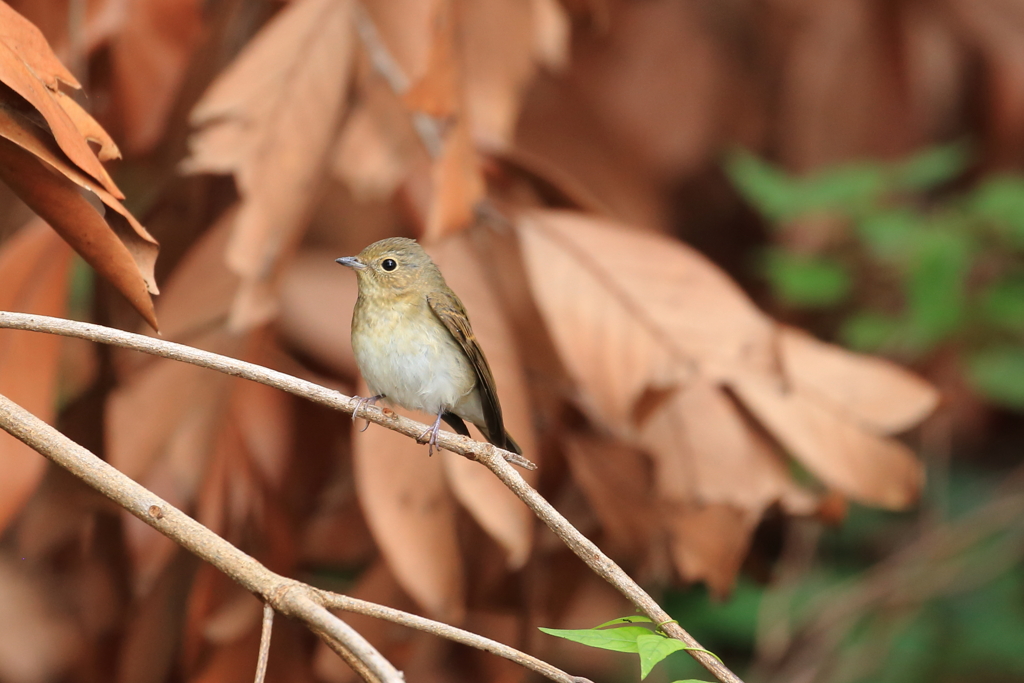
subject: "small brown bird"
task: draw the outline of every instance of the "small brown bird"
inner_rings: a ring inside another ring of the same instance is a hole
[[[351,340],[356,362],[373,396],[362,400],[353,415],[354,420],[361,405],[382,399],[407,409],[423,411],[437,416],[432,427],[419,437],[428,435],[429,454],[436,445],[441,419],[460,434],[470,436],[464,420],[476,425],[491,444],[521,455],[522,451],[505,429],[493,375],[473,331],[462,303],[446,283],[439,269],[416,241],[405,238],[388,238],[369,245],[358,256],[338,258],[336,262],[355,270],[358,281],[358,296],[352,319]]]

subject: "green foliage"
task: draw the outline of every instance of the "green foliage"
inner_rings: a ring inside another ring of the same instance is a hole
[[[1024,410],[1024,349],[1017,346],[1005,346],[1001,347],[987,347],[974,352],[969,359],[969,376],[975,386],[982,390],[990,399],[1007,407]]]
[[[845,344],[859,351],[888,353],[910,361],[922,359],[941,347],[961,350],[973,386],[992,401],[1013,409],[1024,409],[1024,177],[1000,174],[985,178],[967,191],[942,193],[939,188],[963,174],[969,155],[965,145],[950,145],[927,150],[899,163],[863,162],[839,166],[804,177],[792,176],[746,152],[736,151],[726,161],[726,169],[742,194],[783,232],[807,219],[827,217],[829,225],[845,225],[847,229],[812,253],[775,246],[766,250],[762,269],[778,300],[793,309],[839,312],[837,335]]]
[[[656,630],[642,626],[626,626],[626,624],[641,623],[654,625],[649,618],[642,616],[630,616],[614,619],[592,628],[575,630],[543,628],[538,629],[544,633],[596,648],[638,654],[641,670],[641,680],[645,679],[656,665],[675,652],[700,650],[717,657],[714,653],[689,647],[683,642],[667,636]],[[688,681],[678,681],[675,683],[705,683],[692,680]]]
[[[766,257],[765,270],[778,295],[787,305],[810,308],[831,307],[841,303],[848,295],[851,285],[850,278],[843,264],[832,259],[816,257],[807,257],[776,248],[768,250]]]

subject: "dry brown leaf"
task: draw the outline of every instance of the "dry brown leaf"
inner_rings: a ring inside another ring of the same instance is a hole
[[[524,215],[518,225],[532,289],[565,364],[580,387],[592,419],[628,437],[636,433],[636,421],[649,416],[641,439],[663,466],[672,465],[672,476],[658,477],[663,495],[688,503],[719,502],[758,513],[777,498],[790,508],[807,510],[808,498],[788,484],[783,467],[759,441],[721,392],[722,385],[732,388],[763,425],[822,481],[861,502],[895,508],[913,503],[921,484],[921,467],[904,445],[864,432],[857,424],[869,410],[859,406],[856,396],[872,396],[898,385],[915,394],[913,407],[888,424],[902,426],[928,408],[932,395],[906,378],[906,374],[883,363],[848,361],[875,371],[856,373],[856,381],[872,380],[875,386],[847,390],[837,386],[822,391],[819,379],[806,379],[814,368],[787,369],[803,378],[788,388],[775,355],[778,344],[774,325],[728,279],[701,256],[666,238],[616,228],[613,223],[564,212],[532,212]],[[846,401],[843,411],[834,412],[818,398],[825,391],[837,402]],[[653,406],[638,402],[673,388],[677,391]],[[843,354],[803,351],[796,355],[809,353],[818,364]],[[692,451],[673,460],[672,453],[686,442]]]
[[[918,424],[934,410],[939,399],[936,388],[888,360],[853,353],[839,347],[821,342],[802,331],[792,328],[782,328],[779,339],[780,353],[786,376],[797,392],[822,398],[836,413],[846,413],[864,428],[883,435],[902,432]]]
[[[652,456],[655,464],[655,487],[660,500],[672,503],[726,504],[758,516],[771,504],[782,501],[788,510],[794,513],[808,514],[814,510],[814,498],[799,488],[790,478],[786,464],[743,416],[722,388],[702,377],[698,377],[669,395],[642,426],[639,441]]]
[[[415,133],[407,112],[399,104],[398,99],[383,92],[381,83],[369,83],[363,86],[362,97],[349,116],[333,156],[332,171],[338,179],[346,183],[358,200],[364,201],[389,198],[401,184],[413,163],[426,154]]]
[[[819,479],[859,502],[894,509],[901,509],[915,502],[923,482],[923,467],[908,447],[897,441],[876,436],[828,409],[817,397],[787,390],[778,383],[751,376],[731,380],[730,385],[751,411],[789,451]]]
[[[422,78],[427,70],[435,41],[435,24],[437,16],[451,0],[371,0],[363,3],[368,15],[376,28],[389,54],[394,58],[408,82],[415,82]]]
[[[38,156],[25,151],[22,147],[9,141],[9,137],[16,137],[21,129],[0,109],[0,178],[31,208],[44,219],[99,273],[116,287],[150,326],[156,329],[158,325],[150,294],[156,290],[152,267],[155,262],[156,246],[154,241],[145,269],[123,240],[124,233],[115,233],[94,206],[88,201],[71,181],[47,168]]]
[[[500,303],[488,283],[481,264],[471,249],[465,233],[450,237],[438,244],[429,246],[428,251],[443,273],[448,284],[462,300],[495,378],[505,423],[509,431],[532,460],[539,461],[525,379],[511,330],[501,311]],[[449,482],[456,497],[481,525],[508,553],[508,565],[513,568],[521,567],[528,559],[532,542],[533,516],[522,502],[485,468],[452,453],[444,453],[444,462]]]
[[[687,246],[661,236],[623,229],[614,223],[573,212],[537,211],[524,214],[519,225],[531,288],[570,373],[584,391],[586,403],[597,421],[625,435],[634,429],[634,406],[645,390],[672,388],[698,372],[714,380],[739,371],[772,371],[772,322],[756,309],[737,286],[707,260]]]
[[[352,2],[348,0],[299,0],[286,7],[252,40],[233,64],[221,75],[192,112],[191,123],[198,129],[190,141],[191,156],[184,164],[186,171],[233,174],[242,198],[226,254],[227,264],[243,279],[231,313],[232,329],[247,330],[268,320],[278,308],[270,282],[278,275],[282,257],[292,249],[308,216],[346,96],[352,58]]]
[[[433,617],[457,624],[465,614],[463,564],[456,537],[456,510],[444,480],[443,461],[439,458],[428,458],[426,448],[405,436],[372,424],[366,432],[356,432],[354,436],[353,459],[357,489],[367,522],[390,568],[404,589]],[[397,410],[416,419],[430,421],[425,415]],[[361,395],[368,395],[365,385],[360,384]]]
[[[131,229],[127,231],[113,215],[107,220],[135,259],[151,293],[158,293],[152,273],[158,249],[156,241],[123,205],[120,201],[74,166],[68,164],[65,157],[30,119],[9,108],[0,108],[4,120],[0,134],[32,154],[83,189],[93,193],[98,200],[121,216]]]
[[[50,90],[56,91],[62,82],[76,89],[81,87],[79,83],[54,54],[42,32],[34,25],[4,2],[0,1],[0,41],[15,53]]]
[[[489,149],[505,149],[511,145],[524,92],[535,74],[539,62],[557,66],[564,62],[568,45],[568,25],[564,9],[551,0],[533,0],[529,2],[514,0],[470,0],[458,2],[460,50],[464,76],[465,111],[470,120],[473,140]]]
[[[60,317],[65,315],[71,251],[46,224],[37,219],[25,226],[0,248],[0,309]],[[57,375],[61,344],[60,337],[4,329],[0,334],[0,392],[41,419],[52,423],[55,416],[57,396]],[[22,508],[40,481],[46,466],[45,458],[5,432],[0,439],[0,530],[5,529]]]
[[[476,207],[485,195],[486,189],[479,163],[479,157],[470,137],[469,126],[465,119],[460,119],[446,137],[440,157],[435,161],[431,170],[432,194],[426,218],[423,239],[430,241],[436,240],[467,227],[471,224],[475,216]]]
[[[118,199],[124,198],[71,118],[51,91],[57,88],[57,79],[64,81],[65,72],[55,72],[54,64],[57,60],[44,40],[39,43],[40,33],[26,21],[4,4],[3,9],[8,24],[0,35],[0,82],[6,85],[23,98],[43,116],[59,147],[75,165]],[[68,84],[77,85],[72,77]],[[46,83],[42,78],[53,78]]]
[[[671,506],[663,511],[670,537],[670,545],[675,565],[684,581],[704,581],[713,595],[720,599],[728,598],[748,547],[749,540],[760,516],[745,509],[723,504]]]
[[[659,527],[655,508],[654,481],[649,459],[641,452],[621,444],[612,444],[606,440],[570,434],[564,440],[566,456],[570,465],[574,481],[580,486],[590,506],[599,519],[608,539],[607,550],[611,552],[619,551],[642,559]]]
[[[460,110],[462,100],[461,83],[462,77],[459,58],[456,46],[456,19],[454,15],[453,0],[441,0],[436,4],[437,12],[430,19],[429,28],[433,36],[431,51],[423,75],[414,81],[412,86],[402,94],[402,99],[408,108],[422,113],[439,120],[444,120],[454,116]]]
[[[353,379],[359,375],[349,341],[351,325],[350,311],[354,308],[357,295],[356,279],[339,267],[334,260],[339,254],[322,250],[301,250],[289,263],[281,281],[281,314],[277,324],[285,341],[289,344],[345,377]]]
[[[124,143],[131,153],[140,154],[151,150],[160,140],[189,62],[203,35],[203,0],[147,0],[124,3],[124,8],[118,15],[116,25],[105,27],[110,32],[109,47],[117,114],[124,123]]]
[[[53,93],[57,101],[71,119],[82,136],[88,141],[99,145],[98,157],[102,162],[120,158],[121,154],[119,148],[111,137],[94,118],[71,97],[62,91],[57,91]]]

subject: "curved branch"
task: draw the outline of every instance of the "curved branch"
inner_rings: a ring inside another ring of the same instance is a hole
[[[543,661],[496,641],[456,627],[396,609],[344,595],[327,591],[320,591],[320,597],[326,607],[377,618],[432,634],[503,657],[559,683],[593,683],[588,679],[571,675]]]
[[[674,621],[667,612],[609,557],[579,531],[519,475],[509,462],[534,470],[534,464],[517,462],[515,455],[492,445],[441,430],[436,441],[440,447],[481,463],[489,469],[518,497],[579,557],[598,575],[614,587],[644,614],[662,626],[663,632],[685,643],[691,649],[687,652],[722,683],[742,683],[741,679],[702,647],[692,636]],[[356,399],[304,380],[256,365],[175,343],[92,324],[43,316],[5,312],[0,312],[0,327],[50,333],[110,344],[204,367],[265,384],[344,412],[352,413],[358,403]],[[364,406],[360,409],[360,417],[415,439],[425,431],[426,425],[379,408]]]
[[[314,589],[275,573],[204,526],[151,492],[6,397],[0,394],[0,427],[72,474],[172,540],[214,566],[252,592],[262,597],[273,608],[305,623],[346,659],[364,679],[373,683],[403,683],[404,679],[397,669],[358,633],[312,598]]]

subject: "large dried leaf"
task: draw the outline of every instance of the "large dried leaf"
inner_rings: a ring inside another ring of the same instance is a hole
[[[0,309],[60,317],[66,314],[68,272],[72,251],[41,221],[36,220],[25,226],[0,248]],[[0,334],[0,392],[40,418],[52,422],[55,416],[57,395],[57,375],[61,344],[60,337],[4,329]],[[0,530],[5,529],[21,509],[40,481],[45,469],[45,459],[28,446],[4,433],[0,439]]]
[[[900,442],[876,436],[843,416],[831,411],[818,397],[786,389],[781,383],[751,376],[732,380],[729,384],[751,411],[787,449],[817,477],[830,486],[863,503],[894,509],[903,508],[915,502],[923,482],[923,468],[911,450]]]
[[[506,426],[531,460],[539,461],[525,379],[511,330],[502,315],[499,301],[488,283],[482,265],[472,251],[466,235],[459,233],[429,248],[429,253],[444,274],[448,284],[460,297],[470,318],[474,332],[485,353],[494,376]],[[487,469],[458,455],[445,452],[444,457],[448,480],[457,499],[507,552],[509,567],[520,567],[528,560],[532,539],[533,516],[525,505]]]
[[[17,15],[7,6],[3,5],[6,26],[0,37],[0,82],[6,85],[23,98],[42,115],[60,148],[76,166],[102,185],[106,190],[119,199],[123,197],[73,120],[54,94],[57,87],[57,80],[65,80],[66,70],[56,71],[53,64],[57,61],[37,30],[20,17],[13,19]],[[77,85],[72,77],[69,83]]]
[[[690,502],[719,501],[759,511],[776,497],[789,498],[783,473],[719,392],[722,385],[732,388],[761,423],[795,456],[826,483],[863,502],[897,508],[912,503],[921,484],[921,467],[904,445],[866,433],[858,424],[869,410],[848,399],[845,408],[823,405],[819,380],[806,380],[807,369],[786,368],[803,379],[789,388],[782,373],[783,365],[775,356],[778,343],[774,325],[721,273],[696,253],[669,239],[620,229],[608,222],[565,213],[533,211],[519,222],[533,292],[566,365],[582,390],[593,418],[628,436],[635,432],[636,422],[650,414],[647,430],[661,430],[643,441],[654,454],[667,453],[685,441],[678,428],[696,448],[660,486],[678,487],[672,497]],[[879,395],[892,386],[907,386],[906,374],[884,364],[863,363],[876,371],[853,373],[857,382],[872,379],[875,386],[848,391],[833,387],[826,392],[832,397]],[[899,424],[928,407],[927,390]],[[732,436],[706,428],[712,419],[733,430]],[[703,385],[700,399],[686,402],[684,392]],[[674,388],[677,393],[658,404],[658,395]],[[729,456],[715,455],[720,447],[732,450]],[[737,487],[729,473],[748,485]],[[641,397],[654,400],[653,407],[640,402]],[[797,507],[806,507],[806,501],[792,500]],[[757,461],[768,470],[752,470]],[[821,352],[810,357],[821,364]]]
[[[139,270],[151,293],[159,293],[153,275],[154,264],[158,250],[157,242],[123,205],[118,199],[93,180],[69,163],[65,156],[30,118],[10,108],[1,107],[2,123],[0,134],[34,155],[81,188],[94,194],[99,202],[118,213],[121,218],[114,216],[108,217],[108,222],[137,262]],[[96,137],[96,142],[106,147],[113,143],[89,116],[83,112],[83,134]],[[69,108],[76,105],[62,98]]]
[[[293,247],[308,215],[346,96],[352,58],[352,3],[348,0],[300,0],[288,6],[250,42],[236,61],[223,73],[192,112],[191,121],[198,129],[190,141],[191,157],[184,163],[187,171],[233,174],[242,198],[226,256],[229,265],[243,280],[231,314],[233,329],[246,330],[269,319],[278,308],[270,283],[279,271],[281,257]]]
[[[726,598],[731,591],[749,544],[749,540],[760,516],[746,509],[724,504],[670,506],[663,512],[670,537],[670,546],[674,562],[682,578],[686,581],[705,581],[712,594],[721,599]]]
[[[654,479],[649,460],[643,453],[620,444],[611,444],[606,440],[570,434],[564,441],[566,454],[574,480],[582,490],[594,512],[600,521],[608,540],[606,551],[620,550],[635,556],[644,556],[659,530],[654,494]]]
[[[121,158],[120,150],[112,138],[89,113],[70,96],[61,91],[57,91],[52,94],[71,119],[82,136],[88,141],[99,145],[98,158],[103,161]]]
[[[458,623],[464,615],[464,580],[462,560],[457,543],[455,506],[444,480],[443,461],[439,458],[428,458],[426,448],[405,436],[372,424],[366,432],[356,432],[354,439],[354,469],[360,501],[370,528],[390,568],[404,589],[433,617]],[[410,416],[422,421],[429,418],[419,413]]]
[[[799,489],[791,479],[785,462],[747,421],[722,389],[701,376],[671,393],[641,427],[640,440],[654,459],[656,489],[661,500],[678,503],[725,504],[759,514],[771,504],[781,500],[792,513],[807,513],[813,510],[813,497]]]
[[[851,418],[869,430],[882,434],[898,433],[917,425],[935,409],[939,398],[935,388],[920,378],[883,359],[852,353],[837,346],[823,343],[803,332],[792,328],[782,328],[780,336],[780,353],[787,378],[798,392],[818,396],[829,403],[836,412],[849,414]]]
[[[8,141],[12,137],[17,137],[21,128],[0,110],[0,177],[31,208],[54,228],[93,268],[118,289],[152,328],[158,328],[150,292],[156,291],[152,268],[155,261],[156,243],[148,243],[153,249],[134,252],[127,247],[126,231],[115,232],[104,218],[71,181],[47,168],[38,156],[25,151],[23,147]]]
[[[663,389],[676,386],[698,372],[714,380],[742,371],[772,369],[772,323],[750,303],[735,284],[696,251],[663,237],[624,229],[614,223],[572,212],[540,211],[525,214],[519,224],[531,288],[570,373],[583,390],[586,404],[597,411],[592,415],[623,434],[634,429],[634,406],[648,388]]]
[[[81,87],[77,80],[56,57],[43,34],[39,29],[4,2],[0,1],[0,41],[16,54],[50,90],[57,90],[61,82],[76,88]]]

